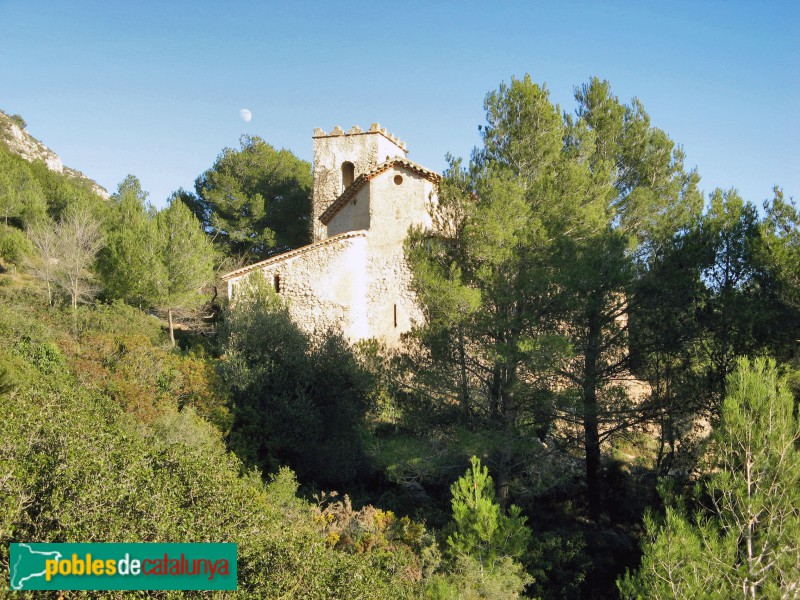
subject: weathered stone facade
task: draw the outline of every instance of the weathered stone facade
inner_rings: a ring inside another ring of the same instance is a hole
[[[290,312],[299,326],[313,334],[332,329],[338,330],[351,342],[375,337],[391,347],[399,345],[400,336],[423,318],[411,287],[411,274],[404,256],[403,244],[410,227],[431,227],[431,208],[436,204],[439,175],[408,160],[405,144],[375,124],[366,133],[356,126],[347,133],[337,127],[329,133],[317,128],[314,133],[314,193],[312,205],[313,244],[226,274],[229,298],[235,296],[235,288],[254,273],[261,273],[287,302]]]

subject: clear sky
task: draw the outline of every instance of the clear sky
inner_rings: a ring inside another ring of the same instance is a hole
[[[444,169],[446,152],[466,156],[479,141],[477,126],[484,121],[482,104],[486,93],[504,81],[530,73],[535,81],[545,83],[562,110],[574,111],[573,88],[594,76],[607,79],[620,99],[640,98],[655,124],[685,148],[688,166],[699,168],[703,190],[734,187],[756,204],[771,196],[772,185],[782,185],[786,194],[800,200],[800,1],[748,2],[649,1],[605,2],[484,1],[370,2],[101,0],[93,1],[0,0],[0,110],[25,117],[29,132],[59,154],[66,165],[77,168],[112,191],[129,172],[139,177],[152,202],[161,207],[171,192],[181,186],[189,189],[224,147],[237,147],[241,133],[257,135],[310,161],[313,128],[367,126],[376,121],[409,144],[409,158],[438,171]],[[242,107],[253,112],[249,124],[239,118]]]

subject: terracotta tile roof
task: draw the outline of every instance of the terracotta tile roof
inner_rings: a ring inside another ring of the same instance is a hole
[[[280,254],[265,260],[241,268],[222,275],[221,280],[228,281],[238,276],[244,275],[264,267],[272,265],[317,249],[317,248],[332,244],[347,239],[357,237],[367,237],[367,232],[362,230],[360,231],[351,231],[327,238],[306,246]]]
[[[395,166],[403,167],[424,177],[435,183],[441,180],[442,176],[421,166],[407,159],[399,157],[394,157],[378,165],[371,170],[360,175],[354,181],[320,216],[319,219],[323,224],[327,225],[339,211],[343,207],[350,201],[361,188],[366,183],[378,175]]]

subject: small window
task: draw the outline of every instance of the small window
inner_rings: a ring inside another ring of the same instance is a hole
[[[275,274],[273,278],[274,291],[279,294],[281,293],[281,279],[279,274]]]
[[[403,181],[403,177],[401,175],[397,174],[396,176],[395,174],[394,180],[393,180],[396,185],[401,185]]]
[[[348,188],[354,181],[354,163],[347,161],[342,163],[342,191]]]
[[[397,308],[397,304],[394,304],[394,326],[396,329],[398,325]]]

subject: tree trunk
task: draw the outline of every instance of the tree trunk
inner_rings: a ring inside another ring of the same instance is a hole
[[[599,432],[597,389],[597,368],[600,331],[597,318],[593,316],[589,321],[588,335],[584,358],[583,401],[583,420],[586,463],[586,473],[587,495],[590,518],[594,520],[599,519],[602,509],[602,501],[600,485],[600,457],[601,459]]]
[[[174,331],[173,320],[172,310],[168,308],[168,317],[169,329],[171,345],[174,348],[176,344],[175,343]]]
[[[496,483],[495,485],[498,503],[503,511],[507,511],[510,499],[510,483],[509,470],[505,456],[501,456],[499,465],[496,468]]]
[[[470,419],[469,392],[466,364],[466,355],[463,328],[460,324],[458,327],[459,345],[459,356],[461,395],[461,402],[462,416],[465,425],[469,425]]]
[[[500,366],[495,363],[492,373],[492,380],[491,387],[489,391],[489,399],[490,405],[489,409],[491,422],[494,424],[500,423],[500,419],[501,387],[502,389],[501,379]]]

